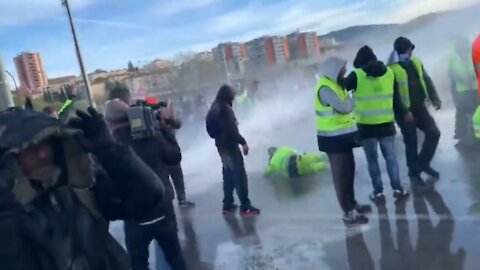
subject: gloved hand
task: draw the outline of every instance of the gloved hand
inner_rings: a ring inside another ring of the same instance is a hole
[[[442,102],[439,100],[435,100],[437,101],[433,101],[432,104],[435,109],[436,111],[437,109],[437,111],[441,109],[442,105]]]
[[[71,119],[68,124],[72,127],[83,131],[83,135],[79,138],[82,145],[87,151],[94,154],[111,145],[115,144],[114,140],[109,132],[102,115],[97,112],[94,108],[90,107],[87,109],[88,113],[81,111],[76,112],[78,118]]]

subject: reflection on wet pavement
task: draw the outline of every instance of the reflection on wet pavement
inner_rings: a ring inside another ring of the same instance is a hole
[[[452,115],[441,114],[436,117],[443,133],[437,154],[432,165],[441,172],[441,180],[430,183],[428,190],[412,192],[410,198],[402,203],[395,203],[387,184],[385,183],[386,204],[375,206],[368,225],[359,227],[346,227],[340,220],[340,211],[333,188],[329,172],[305,179],[264,179],[261,172],[266,162],[266,149],[261,149],[246,158],[252,203],[262,209],[262,215],[255,219],[242,219],[239,214],[223,217],[220,212],[222,197],[220,166],[210,168],[217,177],[207,189],[190,197],[198,206],[186,213],[178,210],[179,232],[189,269],[277,269],[284,270],[295,269],[350,270],[424,270],[476,270],[480,264],[480,219],[475,207],[480,200],[480,156],[477,151],[460,152],[454,146],[452,129],[448,127]],[[357,163],[356,180],[357,200],[362,203],[367,202],[371,187],[363,152],[359,148],[355,154]],[[398,159],[404,181],[408,183],[403,145],[399,136],[398,141]],[[192,172],[186,180],[187,186],[201,180],[202,173]],[[286,130],[284,136],[295,138],[297,130],[292,130],[290,135]],[[309,144],[303,148],[299,145],[293,145],[300,150],[312,150]]]
[[[452,237],[455,223],[452,215],[441,196],[435,189],[422,192],[413,192],[413,202],[416,218],[413,222],[418,227],[416,245],[412,245],[409,227],[409,222],[406,217],[406,207],[405,203],[396,204],[394,219],[396,223],[396,245],[392,231],[388,211],[385,205],[377,205],[380,236],[380,256],[379,269],[418,269],[459,270],[464,268],[466,253],[463,248],[451,251]],[[357,233],[352,236],[347,236],[347,251],[349,255],[349,261],[350,269],[360,269],[364,270],[375,269],[371,255],[361,233]],[[427,205],[431,207],[440,220],[435,226],[430,216]]]

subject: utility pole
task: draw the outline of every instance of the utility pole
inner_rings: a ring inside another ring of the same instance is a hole
[[[4,70],[7,75],[9,75],[9,76],[12,80],[14,84],[16,92],[17,90],[18,92],[18,85],[16,81],[14,76],[7,70],[6,69]]]
[[[92,107],[95,107],[95,105],[92,94],[88,77],[88,75],[85,68],[82,56],[80,49],[79,43],[77,38],[76,31],[72,17],[71,11],[70,9],[69,0],[62,0],[62,5],[66,8],[70,26],[76,51],[77,59],[79,63],[80,68],[83,80],[85,84],[87,94],[87,98],[89,102]]]
[[[226,57],[225,46],[225,44],[221,44],[220,48],[221,48],[222,55],[224,67],[226,74],[227,78],[227,82],[230,86],[231,82],[231,75],[229,71],[228,65]]]
[[[14,102],[9,88],[6,81],[5,76],[3,65],[1,58],[0,59],[0,111],[3,111],[10,107],[14,107]]]

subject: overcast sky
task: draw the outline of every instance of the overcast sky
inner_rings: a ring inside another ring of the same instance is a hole
[[[129,60],[134,62],[157,58],[169,58],[183,51],[196,51],[209,50],[221,41],[245,41],[264,34],[284,34],[296,30],[314,30],[321,34],[349,26],[359,24],[404,22],[425,13],[463,7],[479,0],[280,0],[70,0],[87,68],[90,72],[98,68],[107,69],[116,69],[126,67]],[[58,0],[0,0],[0,54],[7,69],[14,73],[13,57],[21,51],[41,52],[48,77],[79,74],[65,11]]]

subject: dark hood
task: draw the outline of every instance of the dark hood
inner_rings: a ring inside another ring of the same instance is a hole
[[[10,175],[11,187],[17,199],[22,203],[27,203],[36,197],[37,193],[28,180],[24,176],[17,162],[16,156],[20,151],[40,142],[47,140],[53,140],[60,146],[63,152],[63,157],[67,180],[66,182],[69,186],[77,188],[83,188],[91,186],[93,182],[90,159],[88,154],[80,146],[76,138],[82,131],[69,128],[56,119],[44,114],[29,110],[13,110],[15,111],[0,112],[0,175]]]
[[[373,62],[378,60],[372,49],[368,46],[362,46],[364,47],[360,48],[355,57],[353,64],[355,68],[361,68],[368,64],[368,63]]]
[[[362,67],[362,70],[366,72],[367,76],[372,77],[380,77],[386,74],[387,72],[387,68],[383,62],[379,61],[373,61]]]
[[[398,37],[394,42],[394,50],[397,51],[398,54],[404,54],[411,49],[415,49],[415,45],[412,42],[412,41],[405,37]]]
[[[215,99],[215,103],[216,103],[219,105],[232,105],[235,97],[235,92],[231,86],[227,85],[222,85],[219,90]]]

